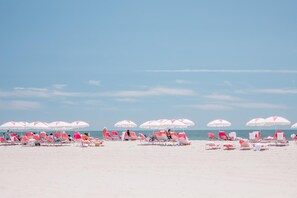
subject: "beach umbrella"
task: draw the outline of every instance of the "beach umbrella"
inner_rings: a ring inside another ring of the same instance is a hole
[[[62,121],[56,121],[52,122],[48,124],[48,128],[52,130],[69,130],[73,127],[72,126],[70,123]]]
[[[75,121],[71,123],[73,129],[86,128],[90,126],[87,122],[83,121]]]
[[[173,119],[171,120],[167,120],[162,122],[161,125],[162,127],[167,128],[187,128],[187,125],[184,123],[180,121]]]
[[[149,120],[151,121],[147,121],[140,125],[139,128],[146,129],[159,129],[160,127],[160,123],[154,120]]]
[[[295,128],[293,129],[297,128],[297,123],[294,124],[290,127],[293,128]]]
[[[265,126],[281,126],[290,125],[291,123],[290,121],[285,118],[284,118],[280,116],[272,116],[265,119]]]
[[[188,119],[187,119],[183,118],[185,119],[179,119],[177,120],[187,125],[187,127],[190,127],[195,125],[196,124],[192,121]]]
[[[114,124],[116,125],[113,126],[120,128],[133,128],[137,127],[137,123],[136,125],[133,121],[127,120],[124,120],[120,121]]]
[[[37,121],[29,123],[28,127],[27,127],[28,129],[37,130],[42,130],[49,129],[48,123],[39,121]]]
[[[263,118],[256,118],[252,119],[246,123],[246,126],[254,127],[255,126],[264,126],[265,124],[265,119]]]
[[[12,121],[8,122],[7,122],[1,125],[0,128],[0,129],[5,130],[20,130],[25,128],[23,127],[25,127],[23,123],[19,122]]]
[[[218,119],[214,120],[208,123],[207,126],[208,127],[227,127],[231,126],[231,123],[229,121],[222,119]]]

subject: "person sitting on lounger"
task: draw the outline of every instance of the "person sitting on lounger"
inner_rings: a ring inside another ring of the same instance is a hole
[[[166,133],[168,140],[171,140],[172,138],[170,131],[170,130],[169,128],[167,132],[166,130]]]

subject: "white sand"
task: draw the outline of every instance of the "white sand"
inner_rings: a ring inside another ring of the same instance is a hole
[[[270,147],[270,150],[261,152],[251,151],[242,151],[238,149],[233,151],[215,150],[208,151],[204,149],[205,141],[192,141],[192,146],[139,146],[138,142],[105,142],[105,147],[96,147],[84,148],[72,146],[56,147],[39,147],[5,146],[0,147],[1,164],[0,197],[126,197],[237,197],[276,197],[289,198],[297,197],[297,145],[292,142],[287,147]]]

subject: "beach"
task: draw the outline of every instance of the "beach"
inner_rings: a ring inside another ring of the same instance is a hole
[[[230,197],[297,197],[297,183],[297,144],[291,141],[289,146],[279,147],[270,146],[268,151],[244,151],[237,149],[232,151],[222,150],[205,150],[205,140],[194,140],[190,146],[174,146],[140,145],[138,141],[129,142],[113,141],[106,141],[104,147],[91,147],[85,148],[74,146],[62,146],[58,147],[48,146],[33,147],[19,146],[0,146],[1,163],[0,167],[1,171],[0,190],[2,198],[11,197]]]

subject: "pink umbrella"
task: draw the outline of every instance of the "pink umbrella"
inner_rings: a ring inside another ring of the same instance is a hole
[[[28,129],[37,130],[49,129],[48,124],[49,123],[38,121],[33,122],[29,123],[28,128]]]
[[[279,126],[290,125],[291,123],[290,121],[285,118],[284,118],[280,116],[272,116],[265,119],[265,126]]]
[[[90,126],[87,122],[81,121],[75,121],[71,123],[73,129],[86,128]]]
[[[133,122],[129,120],[123,120],[118,122],[113,126],[120,128],[134,128],[138,126]]]
[[[185,124],[189,127],[193,126],[196,124],[194,122],[188,119],[184,119],[186,118],[182,119],[178,119],[178,121],[180,121]]]
[[[70,123],[62,121],[54,121],[56,122],[52,122],[48,124],[49,129],[54,130],[70,130],[72,126]]]
[[[19,130],[24,129],[25,126],[23,126],[25,125],[19,122],[9,121],[11,122],[7,122],[1,125],[0,128],[0,129],[5,130]]]
[[[231,123],[229,121],[222,119],[218,119],[214,120],[208,123],[207,126],[210,127],[227,127],[231,126]]]
[[[265,124],[265,119],[263,118],[255,118],[246,123],[246,126],[252,126],[250,127],[255,126],[264,126]]]

